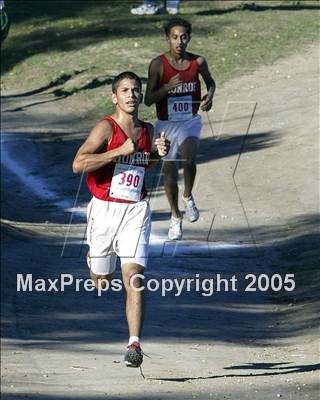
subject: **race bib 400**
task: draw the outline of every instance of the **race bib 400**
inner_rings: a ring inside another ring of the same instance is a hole
[[[192,97],[193,96],[190,95],[186,96],[172,97],[168,97],[168,119],[171,121],[176,121],[187,120],[192,119],[193,115],[192,110]]]

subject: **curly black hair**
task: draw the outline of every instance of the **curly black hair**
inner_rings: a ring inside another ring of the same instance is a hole
[[[190,23],[187,20],[177,17],[171,19],[163,26],[166,36],[169,36],[171,28],[175,27],[176,26],[181,26],[186,28],[187,30],[188,35],[190,36],[192,31],[192,27]]]

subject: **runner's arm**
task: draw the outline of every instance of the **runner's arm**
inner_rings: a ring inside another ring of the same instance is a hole
[[[148,168],[153,166],[163,157],[168,154],[168,152],[170,148],[170,144],[169,140],[165,139],[165,137],[160,137],[154,140],[154,129],[152,125],[152,124],[147,123],[148,128],[148,132],[149,132],[152,145],[152,146]]]
[[[145,105],[150,106],[153,104],[157,103],[168,94],[168,91],[178,86],[182,82],[179,74],[177,74],[171,78],[168,82],[160,87],[161,76],[163,72],[163,68],[162,63],[159,57],[151,61],[149,68],[147,85],[145,97]]]
[[[102,120],[92,129],[86,140],[79,149],[74,159],[72,167],[74,173],[87,172],[94,171],[111,162],[118,156],[131,154],[134,150],[134,144],[132,140],[128,138],[124,144],[118,148],[101,153],[99,153],[100,151],[106,144],[112,135],[112,126],[108,121]]]
[[[207,95],[203,96],[201,106],[202,111],[208,111],[210,110],[212,106],[212,102],[216,87],[215,81],[214,80],[209,70],[207,62],[203,57],[199,57],[198,61],[199,65],[199,72],[203,79],[206,85],[207,91]]]

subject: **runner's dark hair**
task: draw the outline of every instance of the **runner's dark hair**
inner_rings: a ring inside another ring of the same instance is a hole
[[[188,35],[190,36],[192,31],[192,27],[190,23],[186,20],[179,17],[175,17],[171,19],[163,26],[166,36],[169,36],[170,34],[171,29],[176,26],[181,26],[186,28],[187,30]]]
[[[138,84],[141,91],[142,88],[142,83],[140,78],[138,75],[131,71],[124,71],[116,76],[113,80],[112,85],[112,92],[115,94],[121,80],[128,79],[135,80]]]

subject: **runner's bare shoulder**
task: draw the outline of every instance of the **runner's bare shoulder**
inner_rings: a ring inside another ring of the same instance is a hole
[[[100,130],[98,131],[104,132],[107,136],[112,133],[113,129],[113,127],[112,123],[109,119],[103,118],[102,119],[98,121],[94,128],[94,129],[96,128]]]
[[[188,53],[188,56],[190,60],[196,60],[199,65],[201,65],[205,62],[205,58],[204,57],[194,53]]]
[[[93,128],[90,133],[87,139],[87,141],[91,141],[96,143],[101,145],[102,146],[103,144],[111,139],[113,133],[113,129],[111,121],[108,120],[104,118],[97,122],[97,123]]]
[[[155,72],[156,72],[160,73],[162,69],[162,61],[159,55],[158,57],[154,58],[150,63],[150,71]]]

